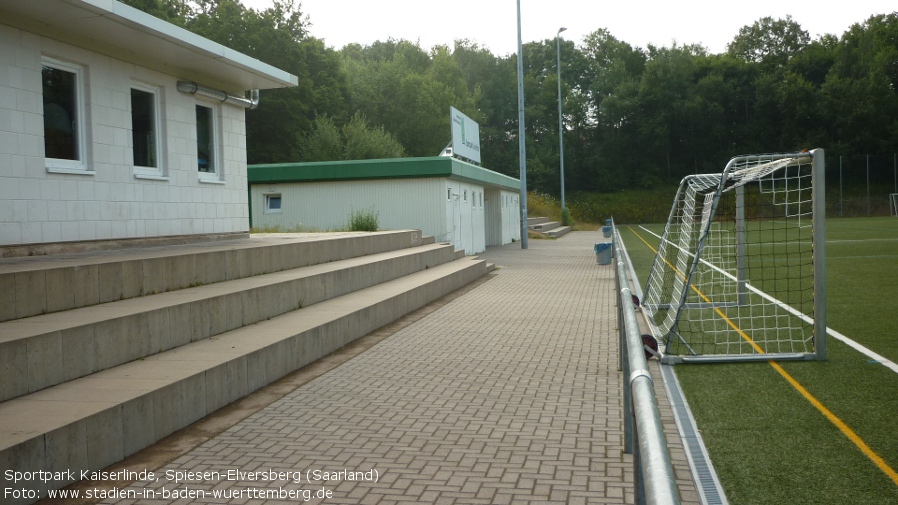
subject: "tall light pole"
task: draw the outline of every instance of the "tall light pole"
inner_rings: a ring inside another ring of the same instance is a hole
[[[521,23],[521,15],[520,0],[517,0],[517,63],[518,97],[519,135],[520,184],[520,202],[521,224],[521,249],[528,249],[527,202],[526,165],[525,129],[524,116],[524,95],[523,72],[522,44]]]
[[[560,44],[560,33],[566,31],[566,27],[561,27],[556,34],[557,58],[558,82],[558,110],[559,126],[560,172],[561,198],[561,204],[562,212],[566,208],[565,203],[564,163],[563,123],[562,103],[561,84]]]

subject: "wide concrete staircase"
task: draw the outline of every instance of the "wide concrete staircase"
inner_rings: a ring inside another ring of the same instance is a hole
[[[487,273],[492,266],[412,230],[362,234],[332,234],[260,237],[202,244],[0,260],[0,469],[21,472],[99,470],[132,454],[220,408]],[[54,478],[47,482],[34,475],[14,486],[46,495],[46,490],[67,485],[73,480]],[[0,497],[0,503],[30,503],[37,500],[26,497]]]
[[[539,233],[552,238],[557,238],[562,236],[569,232],[572,228],[569,226],[562,226],[560,223],[552,221],[546,217],[535,217],[533,218],[528,218],[528,228],[532,231]]]

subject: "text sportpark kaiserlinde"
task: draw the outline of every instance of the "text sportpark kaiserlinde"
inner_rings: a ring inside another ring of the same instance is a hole
[[[346,469],[334,470],[311,469],[286,471],[270,469],[247,471],[234,468],[224,470],[195,471],[167,470],[163,472],[137,471],[125,469],[110,471],[72,470],[52,471],[41,470],[31,471],[6,470],[3,475],[8,485],[4,487],[3,498],[39,498],[39,491],[30,487],[36,483],[71,483],[76,481],[97,482],[138,482],[151,485],[161,482],[175,484],[174,488],[163,487],[156,489],[145,487],[141,489],[96,488],[82,492],[76,489],[62,490],[51,489],[47,491],[50,497],[87,498],[200,498],[217,497],[251,499],[284,499],[308,501],[313,498],[329,498],[333,496],[330,489],[288,489],[279,486],[284,485],[331,483],[337,481],[365,481],[377,483],[380,473],[375,469],[356,471]],[[257,487],[207,490],[180,486],[213,485],[223,480]]]
[[[140,472],[126,469],[112,471],[69,470],[57,471],[19,471],[7,470],[4,474],[5,479],[13,484],[24,482],[82,481],[130,481],[157,482],[162,478],[169,482],[178,483],[213,481],[225,481],[315,483],[333,481],[363,481],[378,482],[380,473],[375,469],[365,471],[308,469],[304,470],[280,471],[269,469],[265,470],[245,471],[237,469],[206,471],[192,471],[170,470],[161,473],[145,470]]]

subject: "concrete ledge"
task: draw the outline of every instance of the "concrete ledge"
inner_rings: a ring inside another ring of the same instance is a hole
[[[231,401],[277,379],[418,308],[441,296],[461,287],[486,273],[485,262],[471,258],[462,258],[281,316],[117,367],[0,404],[0,467],[19,471],[32,470],[59,471],[103,468],[198,420]],[[23,487],[45,493],[47,485],[27,481]],[[13,501],[0,499],[0,503],[26,503],[30,501]],[[51,483],[61,488],[67,482]]]
[[[536,231],[545,232],[543,231],[554,229],[560,226],[560,223],[547,220],[543,222],[535,224],[528,224],[529,229]]]
[[[0,323],[0,370],[11,371],[0,384],[0,401],[7,400],[196,341],[400,277],[463,257],[449,245],[432,244],[353,258],[149,296],[125,300]]]
[[[0,246],[0,258],[6,258],[40,256],[97,251],[104,251],[128,248],[151,247],[231,240],[250,237],[248,232],[235,232],[233,233],[201,234],[138,238],[59,242]]]
[[[561,226],[556,228],[545,231],[544,234],[550,237],[557,238],[562,236],[566,234],[572,230],[572,227],[568,226]]]
[[[194,286],[241,278],[422,245],[424,241],[418,229],[367,233],[350,232],[342,233],[255,235],[249,238],[157,247],[47,256],[0,259],[0,321],[5,321],[186,288]]]

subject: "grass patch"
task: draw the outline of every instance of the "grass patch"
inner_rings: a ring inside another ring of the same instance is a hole
[[[532,239],[543,240],[556,240],[556,237],[552,237],[532,230],[528,230],[528,237]]]
[[[357,211],[353,210],[350,215],[348,225],[349,231],[367,231],[372,232],[378,230],[378,224],[379,216],[377,212],[372,210],[367,210]]]
[[[591,222],[573,214],[569,203],[567,209],[562,211],[560,201],[551,195],[537,192],[529,192],[527,201],[528,211],[528,217],[546,217],[553,221],[558,222],[565,226],[572,226],[573,231],[595,231],[601,226],[596,222]],[[536,238],[546,238],[544,237],[533,237]]]
[[[675,368],[731,504],[757,504],[839,503],[866,504],[898,503],[898,486],[831,422],[766,363],[741,363],[737,364],[679,365]],[[898,218],[828,219],[827,224],[827,274],[829,326],[890,359],[896,361],[894,318],[882,315],[898,313],[898,301],[894,296],[898,283]],[[827,362],[784,362],[783,368],[860,437],[891,469],[898,469],[898,440],[889,428],[898,416],[898,403],[893,396],[898,389],[898,375],[830,337]],[[642,240],[656,248],[659,240],[637,226],[619,228],[640,279],[644,283],[655,255]],[[664,225],[652,225],[650,229],[659,235]]]
[[[528,192],[528,217],[548,217],[553,221],[572,226],[575,231],[594,231],[604,225],[606,219],[613,218],[618,223],[649,223],[666,221],[670,210],[670,206],[677,189],[674,185],[650,189],[636,189],[610,193],[584,192],[573,192],[566,198],[567,216],[562,211],[559,200],[553,196],[537,192]]]

